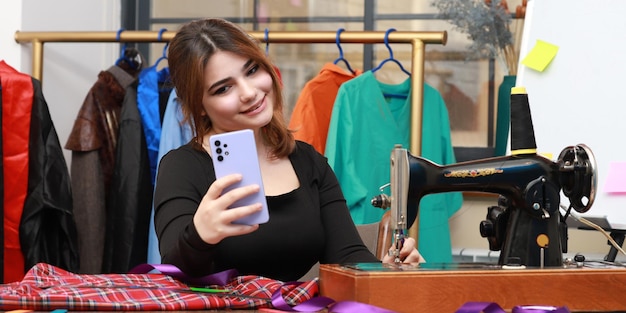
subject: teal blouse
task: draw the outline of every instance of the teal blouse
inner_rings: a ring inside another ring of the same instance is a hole
[[[380,221],[384,211],[371,205],[370,200],[381,192],[379,188],[389,182],[390,170],[390,153],[397,143],[408,149],[410,141],[411,83],[410,78],[397,85],[386,84],[379,82],[370,70],[342,84],[338,92],[331,116],[325,154],[340,183],[353,219],[356,224],[364,224]],[[448,220],[462,205],[462,195],[458,192],[429,194],[420,201],[418,246],[421,254],[430,262],[452,262],[449,224]],[[438,91],[425,83],[424,90],[422,145],[422,156],[438,164],[444,165],[456,162],[451,142],[448,112],[442,97]],[[388,187],[384,193],[390,193]]]

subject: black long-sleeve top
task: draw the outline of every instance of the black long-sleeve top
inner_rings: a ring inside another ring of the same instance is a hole
[[[201,276],[228,269],[237,269],[240,274],[253,274],[284,281],[300,279],[315,263],[339,264],[363,262],[380,262],[364,245],[351,218],[339,184],[325,157],[317,152],[308,144],[297,141],[296,148],[289,157],[300,182],[300,187],[285,194],[267,197],[270,215],[269,223],[261,224],[257,231],[245,235],[226,238],[216,245],[207,244],[200,238],[192,220],[202,198],[215,179],[212,160],[208,153],[194,149],[188,144],[167,153],[160,162],[155,193],[155,225],[163,263],[175,265],[188,275]]]

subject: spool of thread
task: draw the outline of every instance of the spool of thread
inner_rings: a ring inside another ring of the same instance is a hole
[[[528,95],[524,87],[513,87],[511,90],[510,110],[511,114],[511,155],[530,154],[536,154],[536,144],[529,103],[528,99]]]

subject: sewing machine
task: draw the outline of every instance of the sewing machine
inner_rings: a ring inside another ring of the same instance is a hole
[[[581,213],[588,211],[594,202],[597,180],[595,157],[585,144],[565,147],[554,161],[537,154],[526,90],[513,88],[511,98],[511,155],[458,163],[443,166],[413,155],[399,145],[391,150],[390,195],[382,194],[372,199],[372,205],[390,209],[389,233],[395,248],[390,250],[398,263],[320,264],[320,294],[338,301],[358,301],[401,312],[413,312],[418,308],[440,312],[454,312],[467,302],[483,301],[496,302],[509,311],[518,305],[527,303],[565,305],[574,312],[605,311],[623,310],[624,302],[620,295],[626,292],[626,265],[598,263],[592,266],[566,264],[562,258],[567,249],[566,217],[573,209]],[[470,191],[499,194],[498,204],[488,208],[486,218],[480,224],[480,234],[488,240],[490,249],[501,251],[498,264],[406,264],[401,262],[398,253],[407,235],[407,230],[416,219],[420,200],[430,193]],[[561,199],[567,199],[570,203],[562,213]],[[576,286],[574,291],[562,286]],[[612,292],[606,292],[608,285]]]
[[[464,162],[443,166],[413,155],[399,145],[391,151],[390,196],[382,194],[371,200],[374,206],[391,209],[392,242],[395,246],[396,261],[400,261],[397,254],[407,234],[407,230],[417,217],[420,199],[427,194],[460,191],[473,191],[500,194],[498,204],[488,208],[485,220],[480,223],[480,235],[488,240],[490,250],[501,251],[498,265],[539,267],[550,266],[561,266],[563,262],[563,253],[567,251],[567,226],[560,211],[561,192],[570,200],[570,207],[581,213],[588,211],[593,203],[595,197],[597,176],[595,159],[590,149],[584,144],[563,148],[556,162],[537,154],[527,94],[523,88],[511,92],[511,155]]]

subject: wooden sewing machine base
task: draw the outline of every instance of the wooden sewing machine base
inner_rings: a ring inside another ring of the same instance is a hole
[[[320,265],[320,294],[338,301],[350,300],[373,305],[399,312],[454,312],[467,302],[495,302],[508,311],[519,305],[533,305],[566,306],[572,312],[602,312],[626,310],[626,269],[623,265],[603,262],[585,263],[584,267],[550,268],[503,269],[497,265],[466,263],[468,264],[441,264],[428,268],[407,265],[398,267],[379,264]]]

